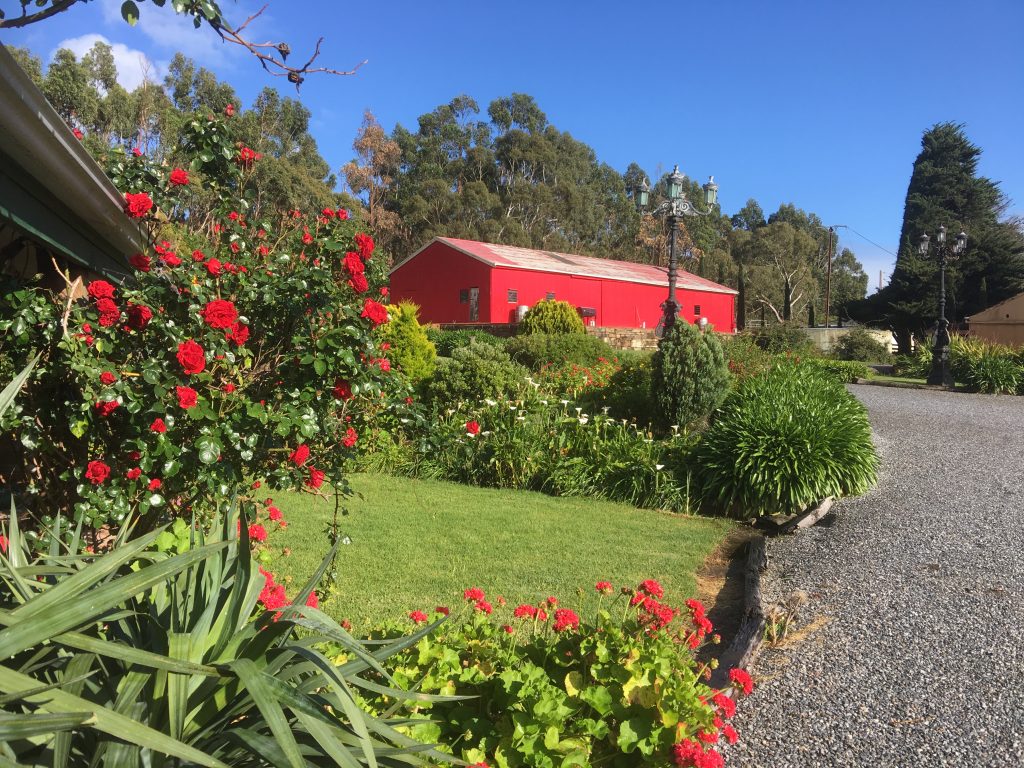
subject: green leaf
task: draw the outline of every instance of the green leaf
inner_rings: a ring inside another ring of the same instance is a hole
[[[139,19],[139,9],[136,3],[131,0],[126,0],[122,3],[121,10],[121,14],[124,20],[132,26],[136,25]]]

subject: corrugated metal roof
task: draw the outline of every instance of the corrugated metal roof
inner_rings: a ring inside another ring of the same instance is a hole
[[[667,269],[659,266],[599,258],[468,240],[438,237],[394,267],[392,273],[437,241],[443,243],[493,267],[529,270],[662,286],[668,287]],[[736,294],[735,290],[710,281],[681,269],[677,273],[677,288],[697,291]]]

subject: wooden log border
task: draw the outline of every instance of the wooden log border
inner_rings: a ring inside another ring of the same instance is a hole
[[[747,561],[745,569],[745,594],[743,619],[737,633],[732,642],[719,659],[719,667],[712,673],[711,686],[725,690],[730,685],[728,675],[733,668],[747,668],[751,665],[762,642],[765,623],[765,615],[761,590],[761,575],[767,566],[766,539],[762,536],[756,536],[747,544]]]

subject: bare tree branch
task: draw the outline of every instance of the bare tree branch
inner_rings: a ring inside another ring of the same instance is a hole
[[[63,12],[67,10],[74,5],[87,0],[55,0],[50,6],[32,14],[26,14],[28,3],[22,3],[22,16],[10,19],[4,18],[0,18],[0,29],[19,28],[27,26]]]

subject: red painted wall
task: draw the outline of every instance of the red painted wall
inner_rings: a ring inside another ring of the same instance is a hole
[[[662,315],[661,305],[667,295],[667,287],[529,270],[491,267],[441,243],[435,243],[391,274],[391,301],[412,300],[421,307],[420,320],[431,323],[471,323],[469,303],[460,303],[460,291],[476,287],[480,290],[478,323],[513,323],[517,305],[532,306],[552,292],[555,299],[567,301],[577,307],[590,307],[596,310],[595,326],[655,328]],[[703,316],[720,332],[734,333],[734,294],[679,290],[676,297],[681,305],[680,316],[694,324]],[[508,290],[516,290],[516,301],[508,301]],[[700,315],[694,311],[699,305]]]
[[[441,243],[433,243],[415,258],[403,265],[392,274],[390,280],[390,290],[391,300],[396,303],[404,298],[413,301],[421,307],[420,322],[441,323],[470,323],[470,303],[460,303],[460,291],[476,287],[480,289],[478,322],[484,323],[491,322],[488,312],[490,301],[491,267]]]

